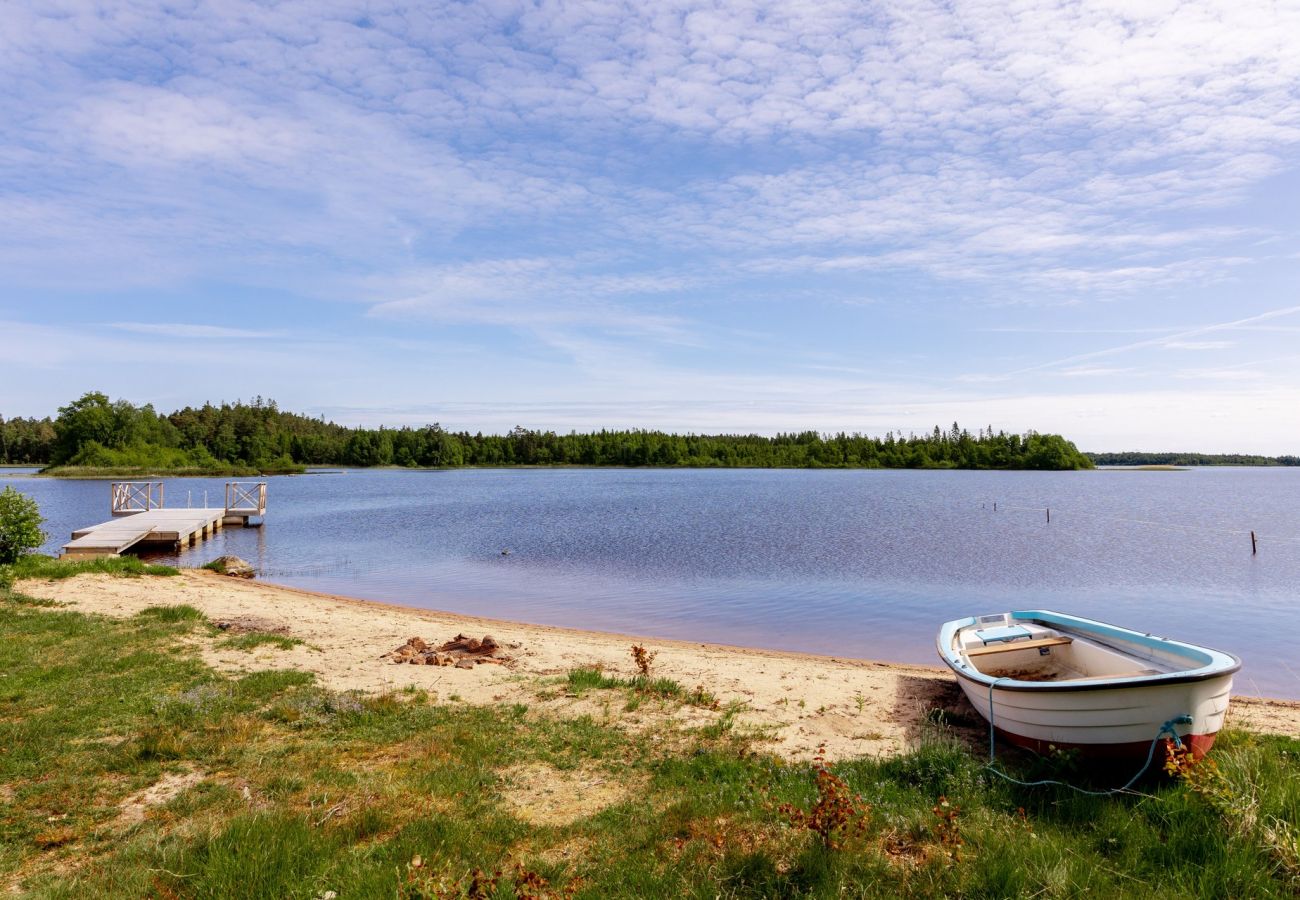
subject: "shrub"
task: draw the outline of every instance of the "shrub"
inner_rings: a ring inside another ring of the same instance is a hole
[[[34,500],[8,486],[0,494],[0,565],[12,564],[25,554],[41,546],[47,536],[41,527],[44,521]]]

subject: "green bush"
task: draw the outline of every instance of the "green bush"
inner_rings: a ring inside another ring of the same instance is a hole
[[[7,486],[0,494],[0,565],[13,563],[26,553],[40,547],[47,536],[42,529],[43,519],[35,500]]]

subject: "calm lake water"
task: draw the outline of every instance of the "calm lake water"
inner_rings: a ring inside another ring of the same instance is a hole
[[[1294,644],[1300,625],[1300,469],[1219,469],[1172,472],[1108,471],[1069,473],[919,471],[593,470],[356,471],[270,479],[265,527],[225,529],[218,538],[161,560],[192,566],[229,552],[253,562],[267,581],[415,606],[540,623],[867,658],[937,663],[932,641],[939,625],[950,618],[1017,608],[1055,608],[1214,646],[1244,658],[1238,692],[1300,698],[1300,664]],[[48,521],[48,552],[56,552],[73,528],[108,519],[108,483],[35,479],[0,469],[0,479],[37,498]],[[221,503],[224,479],[168,479],[167,505]],[[1260,536],[1259,555],[1251,555],[1250,529]]]

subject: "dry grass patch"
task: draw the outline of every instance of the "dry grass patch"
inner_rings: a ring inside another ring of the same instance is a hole
[[[641,780],[619,778],[603,771],[586,768],[571,770],[561,770],[542,763],[527,763],[508,768],[501,773],[503,784],[501,792],[505,807],[517,818],[531,825],[562,826],[596,814],[608,807],[626,801],[645,783]]]
[[[186,790],[202,782],[208,776],[198,771],[184,771],[186,772],[164,774],[158,781],[148,787],[125,798],[119,805],[118,825],[128,827],[143,822],[150,808],[164,805],[174,799]]]

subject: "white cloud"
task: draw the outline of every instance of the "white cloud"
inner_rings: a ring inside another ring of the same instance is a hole
[[[566,259],[524,258],[489,260],[408,271],[400,276],[371,279],[364,290],[371,303],[370,315],[381,318],[410,319],[429,322],[489,324],[529,330],[554,337],[564,329],[579,327],[596,328],[615,334],[676,342],[690,342],[686,321],[676,316],[627,308],[616,301],[627,297],[671,295],[697,286],[697,279],[681,274],[622,273],[605,271],[594,265],[583,266]]]
[[[1290,306],[1234,320],[1195,327],[1167,337],[1144,340],[1080,354],[1019,369],[1001,376],[1007,378],[1094,359],[1107,357],[1153,347],[1162,347],[1186,338],[1248,326],[1260,322],[1300,314],[1300,306]]]
[[[1087,377],[1106,377],[1131,374],[1136,371],[1133,367],[1076,366],[1059,370],[1056,374],[1061,376],[1074,378]]]
[[[248,339],[270,339],[284,336],[284,332],[259,330],[202,324],[149,322],[108,322],[108,327],[123,331],[176,338],[204,338],[241,340]]]
[[[1202,351],[1209,351],[1227,349],[1236,346],[1237,342],[1233,341],[1171,341],[1163,344],[1164,349],[1177,350]]]

